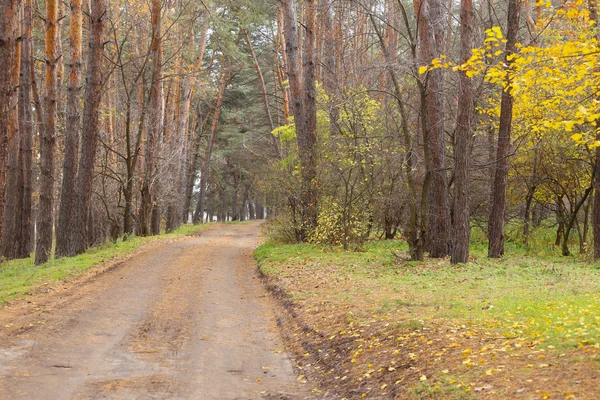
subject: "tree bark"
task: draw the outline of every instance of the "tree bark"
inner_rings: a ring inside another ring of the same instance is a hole
[[[453,264],[468,262],[469,256],[470,226],[469,222],[470,212],[469,190],[470,182],[469,164],[471,139],[473,135],[472,124],[474,108],[472,79],[467,76],[465,71],[459,71],[459,101],[457,113],[457,122],[454,147],[455,165],[454,198],[454,219],[453,242],[451,260]],[[474,13],[472,0],[461,0],[461,62],[466,62],[471,56],[473,45]]]
[[[493,258],[501,258],[504,253],[504,232],[508,170],[509,166],[508,160],[511,143],[511,135],[514,99],[512,95],[510,78],[507,78],[507,87],[502,91],[500,117],[494,181],[492,188],[492,207],[489,218],[489,234],[488,257]],[[512,62],[510,57],[515,51],[518,38],[520,13],[521,6],[519,0],[509,0],[508,11],[505,57],[506,68],[510,69]]]
[[[83,113],[81,151],[79,161],[75,199],[75,205],[72,218],[72,227],[70,231],[69,250],[70,255],[82,254],[88,247],[88,232],[91,228],[88,223],[91,201],[97,141],[99,133],[99,109],[102,97],[102,62],[104,53],[103,48],[104,33],[106,26],[106,0],[93,0],[91,4],[91,10],[86,88]]]
[[[37,232],[35,264],[39,265],[49,260],[52,250],[53,228],[54,170],[56,138],[55,124],[56,110],[56,93],[57,89],[56,74],[56,68],[58,56],[56,42],[57,34],[58,0],[46,0],[46,9],[45,52],[46,72],[45,117],[43,134],[40,138],[40,192],[37,222]]]
[[[18,21],[19,0],[2,0],[0,3],[0,65],[6,68],[0,75],[0,221],[1,221],[4,214],[5,205],[6,197],[5,199],[8,148],[10,132],[10,121],[11,117],[14,93],[12,68],[15,64],[16,50],[16,29]],[[0,222],[0,236],[3,237],[3,224]]]
[[[593,236],[594,260],[600,260],[600,148],[597,147],[595,151],[595,166],[594,164],[595,173],[594,184],[593,211],[592,215],[593,219]],[[588,0],[588,6],[590,14],[590,20],[595,21],[594,29],[597,29],[600,22],[598,11],[598,0]],[[595,123],[597,131],[596,139],[600,141],[600,131],[597,130],[600,126],[600,118]],[[596,37],[600,42],[600,32],[598,32]]]
[[[31,29],[32,21],[32,11],[31,0],[25,0],[22,24],[21,73],[19,88],[19,129],[20,139],[21,175],[22,186],[21,213],[18,230],[20,228],[20,245],[18,249],[17,257],[22,258],[29,257],[32,247],[31,239],[32,233],[31,225],[32,223],[32,171],[33,159],[32,155],[33,147],[33,117],[31,103],[31,85],[32,81],[31,76],[33,72],[32,43],[32,33]]]
[[[328,112],[330,119],[330,135],[334,135],[339,133],[338,125],[339,115],[339,110],[336,104],[336,80],[337,76],[336,71],[337,66],[336,59],[336,55],[335,36],[333,35],[334,25],[333,0],[323,0],[322,8],[323,12],[322,27],[322,31],[321,35],[324,36],[323,71],[322,75],[323,87],[328,97]],[[387,41],[388,54],[391,54],[394,43]],[[392,0],[390,1],[390,10],[394,8]],[[389,36],[394,38],[394,35]]]
[[[79,106],[81,78],[80,73],[82,58],[82,24],[83,20],[82,5],[82,0],[71,0],[70,29],[69,37],[71,57],[67,101],[67,113],[64,149],[63,176],[59,214],[56,236],[56,255],[60,257],[69,254],[69,240],[75,195],[74,187],[76,183],[77,173],[77,162],[80,126],[80,117]]]
[[[20,244],[20,229],[22,192],[23,184],[21,180],[21,158],[19,153],[20,143],[19,124],[18,119],[19,115],[17,103],[18,103],[18,97],[15,92],[19,86],[20,65],[21,57],[21,42],[17,40],[15,55],[13,58],[13,64],[8,71],[12,78],[11,87],[13,91],[10,101],[9,130],[8,145],[8,153],[7,157],[8,163],[5,200],[5,208],[3,226],[4,228],[2,246],[2,253],[6,259],[13,259],[17,257],[18,251]],[[15,28],[16,37],[20,36],[18,23]]]
[[[290,108],[289,91],[284,82],[285,81],[284,74],[287,74],[287,54],[285,40],[283,30],[283,7],[280,1],[278,5],[277,22],[277,32],[275,42],[276,47],[275,56],[275,65],[278,83],[279,87],[282,92],[282,108],[284,120],[288,123],[290,112]],[[280,64],[279,51],[281,51],[281,58],[283,65]]]
[[[316,181],[317,177],[316,130],[316,86],[315,29],[316,9],[315,0],[306,1],[306,12],[304,48],[304,54],[302,58],[302,78],[299,62],[298,28],[296,24],[295,5],[293,0],[279,0],[282,8],[287,57],[287,70],[292,102],[292,106],[296,127],[296,137],[300,162],[301,185],[300,204],[300,225],[297,229],[297,238],[302,241],[307,240],[310,233],[317,225],[318,194]]]
[[[161,0],[152,0],[151,22],[152,26],[152,33],[151,56],[153,63],[153,69],[149,111],[149,121],[145,145],[144,162],[145,168],[141,192],[140,221],[139,233],[143,236],[147,236],[152,234],[152,215],[155,198],[156,151],[159,144],[160,130],[162,119],[162,62],[161,39]]]
[[[446,167],[444,119],[443,74],[442,69],[436,69],[428,73],[424,89],[424,107],[421,111],[423,122],[423,138],[427,173],[431,176],[431,183],[429,205],[429,224],[427,238],[431,257],[436,258],[444,257],[450,254],[451,247],[450,222],[450,212],[448,192],[448,183]],[[415,0],[415,10],[417,14],[419,42],[419,56],[421,63],[429,65],[433,59],[439,56],[443,48],[443,35],[445,21],[443,17],[443,7],[440,0]]]

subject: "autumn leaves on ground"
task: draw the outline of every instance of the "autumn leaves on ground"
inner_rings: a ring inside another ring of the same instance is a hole
[[[600,393],[600,270],[581,260],[569,260],[551,255],[531,255],[510,246],[515,255],[499,261],[486,260],[478,250],[469,265],[452,266],[447,260],[407,261],[404,245],[397,241],[374,242],[355,252],[314,245],[262,245],[256,253],[261,271],[266,275],[273,292],[283,300],[284,326],[291,350],[298,355],[306,375],[323,382],[322,387],[336,387],[347,398],[413,398],[458,399],[478,397],[499,399],[514,398],[532,399],[559,398],[596,399]]]

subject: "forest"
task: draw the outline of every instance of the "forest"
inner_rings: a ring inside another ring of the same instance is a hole
[[[5,259],[28,257],[34,250],[36,265],[55,257],[80,254],[93,245],[132,235],[151,236],[189,222],[271,218],[282,240],[356,246],[376,237],[401,237],[408,243],[411,260],[450,257],[453,263],[468,262],[470,230],[475,228],[489,240],[488,257],[502,257],[506,240],[531,245],[532,232],[541,227],[556,230],[555,243],[567,257],[575,250],[597,260],[600,252],[600,174],[596,173],[598,150],[598,46],[596,1],[303,1],[195,1],[138,3],[127,1],[72,2],[15,0],[2,2],[0,63],[3,67],[0,105],[0,207],[2,211],[2,254]]]
[[[291,337],[313,335],[315,342],[296,345],[306,371],[325,380],[330,387],[349,387],[350,399],[389,394],[393,398],[451,398],[489,392],[496,398],[509,398],[530,383],[540,384],[534,397],[595,398],[600,342],[600,281],[600,31],[596,0],[0,0],[0,284],[20,280],[0,295],[0,303],[31,290],[34,275],[89,255],[106,261],[105,253],[124,252],[157,235],[193,232],[217,221],[249,229],[246,221],[263,220],[264,242],[254,253],[264,279],[287,292],[306,318]],[[571,380],[584,383],[576,390],[560,379],[569,369],[566,359],[582,366]],[[396,340],[411,351],[392,363]],[[383,346],[373,359],[361,359],[363,352]],[[451,354],[459,372],[447,367],[446,354]],[[485,341],[503,339],[503,344],[481,346]],[[498,357],[507,365],[489,367]],[[411,390],[400,389],[406,377]]]
[[[506,239],[530,245],[532,232],[541,226],[555,228],[555,243],[566,257],[578,243],[579,252],[600,258],[600,195],[600,174],[596,174],[598,105],[597,92],[597,9],[594,1],[461,1],[306,1],[299,5],[289,1],[155,2],[148,4],[100,1],[63,3],[12,0],[2,5],[1,162],[2,255],[7,259],[26,257],[34,250],[37,265],[55,257],[80,254],[92,245],[130,235],[153,235],[191,221],[255,219],[267,215],[279,223],[278,235],[288,240],[355,246],[377,236],[405,238],[413,260],[451,256],[452,263],[468,262],[470,229],[480,229],[489,241],[488,257],[502,257]]]

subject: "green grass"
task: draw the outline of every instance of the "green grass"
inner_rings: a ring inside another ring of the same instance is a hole
[[[335,279],[353,281],[352,288],[337,289],[335,285],[329,285],[327,295],[342,302],[371,295],[374,300],[370,310],[365,310],[365,315],[372,313],[389,314],[398,313],[415,326],[441,319],[458,324],[472,324],[494,335],[542,342],[551,348],[574,347],[600,343],[600,268],[586,261],[584,257],[561,257],[559,251],[551,246],[527,248],[519,243],[507,242],[505,259],[491,260],[486,258],[487,247],[475,235],[470,264],[454,266],[447,260],[428,260],[422,263],[405,261],[404,257],[408,257],[406,245],[400,241],[376,241],[368,243],[361,251],[345,252],[340,249],[308,244],[280,245],[269,242],[258,248],[255,255],[264,273],[288,279],[304,274],[318,275],[322,271],[335,271]],[[552,236],[546,231],[538,234],[533,240],[541,240],[542,235]],[[291,293],[299,298],[311,295],[308,290],[305,294]],[[313,295],[323,296],[323,292]]]
[[[203,229],[206,225],[184,225],[172,233],[158,236],[146,237],[132,237],[125,241],[120,239],[115,243],[109,243],[91,248],[86,253],[73,257],[66,257],[58,259],[53,259],[46,263],[38,266],[34,266],[33,257],[8,261],[0,264],[0,304],[25,295],[41,285],[50,284],[75,278],[87,270],[101,264],[124,256],[133,252],[144,244],[162,238],[186,235]]]

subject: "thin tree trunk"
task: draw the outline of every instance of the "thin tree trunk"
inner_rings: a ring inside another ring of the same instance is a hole
[[[489,236],[488,257],[493,258],[503,257],[504,251],[504,232],[508,170],[509,166],[508,160],[511,143],[511,133],[514,101],[510,87],[510,78],[508,78],[508,89],[502,91],[500,118],[500,124],[498,134],[495,175],[492,190],[492,207],[489,219]],[[520,0],[509,0],[505,56],[505,63],[509,69],[512,63],[511,56],[515,51],[519,33],[520,5]]]
[[[144,163],[145,168],[141,191],[140,222],[140,235],[147,236],[152,234],[152,221],[153,203],[155,199],[156,185],[155,181],[157,149],[160,135],[160,129],[162,118],[162,62],[161,39],[161,0],[152,0],[152,10],[151,14],[152,34],[151,55],[153,62],[152,86],[150,97],[149,122],[147,130],[147,136],[145,144]]]
[[[414,174],[413,144],[409,129],[409,123],[405,105],[402,99],[402,89],[393,66],[388,64],[386,67],[392,82],[395,96],[394,97],[398,105],[401,118],[401,128],[405,151],[403,166],[409,192],[409,216],[407,238],[411,259],[417,261],[422,261],[424,257],[424,242],[425,236],[423,228],[424,222],[423,215],[419,213],[419,208],[417,191]],[[375,21],[374,17],[371,14],[371,21],[379,40],[386,59],[390,59],[389,51],[383,36]],[[408,21],[405,10],[400,3],[400,7],[406,24]]]
[[[283,7],[280,1],[278,5],[277,24],[277,36],[275,41],[276,45],[275,60],[275,64],[278,82],[280,89],[282,92],[282,99],[283,117],[287,124],[290,114],[290,108],[289,91],[284,82],[285,81],[284,74],[287,74],[287,56],[285,40],[283,32]],[[280,64],[279,51],[281,51],[281,56],[283,61],[283,65]]]
[[[127,101],[125,117],[125,127],[126,153],[125,163],[126,165],[126,181],[123,190],[125,201],[123,220],[124,220],[124,234],[130,234],[134,232],[133,200],[134,196],[134,178],[139,165],[139,159],[145,126],[146,116],[148,110],[146,96],[145,87],[141,79],[144,70],[140,70],[136,78],[127,93]],[[133,127],[132,106],[133,98],[137,91],[139,120],[137,126],[137,130],[134,143],[133,141],[132,132]],[[127,77],[122,69],[122,78],[124,85],[127,80]]]
[[[33,50],[32,52],[31,65],[32,65],[31,72],[31,83],[33,103],[35,111],[35,117],[34,132],[37,131],[32,138],[32,150],[40,147],[41,138],[44,137],[44,131],[45,127],[44,120],[45,120],[40,92],[37,83],[37,79],[34,66]],[[37,216],[39,213],[39,204],[34,210],[32,205],[31,211],[32,225],[35,223],[36,227],[31,230],[30,243],[30,247],[29,251],[31,252],[35,250],[38,232],[37,232]],[[39,180],[40,169],[36,168],[35,174],[32,168],[32,181],[34,181],[37,175]],[[33,204],[33,195],[32,197],[32,202]]]
[[[579,211],[585,202],[589,195],[593,189],[593,183],[596,178],[592,177],[592,185],[586,189],[583,196],[575,206],[565,227],[564,232],[562,243],[562,256],[569,256],[571,255],[568,244],[570,232],[571,232]]]
[[[523,240],[526,247],[529,247],[530,237],[531,214],[531,210],[534,196],[536,188],[536,186],[532,186],[534,187],[530,187],[527,193],[525,201],[525,206],[523,224]]]
[[[320,36],[324,36],[323,72],[322,75],[323,87],[328,97],[328,111],[330,119],[330,136],[339,133],[338,125],[339,115],[339,110],[335,104],[336,90],[336,81],[337,77],[336,70],[336,57],[335,38],[333,34],[334,26],[333,0],[323,0],[322,8],[323,14],[322,32]],[[388,54],[391,54],[395,42],[392,40],[387,42]],[[393,10],[393,5],[390,1],[390,10]],[[391,33],[387,36],[394,38],[394,34]],[[389,28],[388,32],[393,31]]]
[[[71,0],[70,31],[69,39],[71,55],[67,102],[67,113],[64,151],[63,176],[59,214],[56,237],[56,255],[60,257],[68,254],[69,248],[69,239],[75,194],[74,188],[77,176],[77,161],[79,141],[80,121],[79,103],[80,99],[79,95],[81,82],[80,72],[82,60],[82,24],[83,20],[82,5],[82,0]]]
[[[535,35],[536,24],[533,17],[533,4],[532,0],[524,0],[522,5],[525,9],[525,19],[527,24],[528,36],[530,42],[534,41]]]
[[[188,221],[196,175],[199,141],[202,130],[198,132],[197,137],[195,134],[195,127],[192,123],[192,132],[188,135],[188,123],[190,111],[190,107],[193,96],[192,83],[190,79],[185,79],[183,93],[184,101],[180,131],[188,137],[195,137],[195,140],[188,139],[188,146],[192,148],[191,151],[187,151],[186,167],[182,184],[183,186],[182,190],[184,195],[182,215],[181,218],[184,224]],[[205,21],[201,31],[197,52],[194,64],[194,72],[199,73],[203,65],[203,61],[207,42],[209,23]]]
[[[54,0],[46,0],[46,22],[45,45],[46,71],[45,118],[43,135],[40,139],[40,192],[37,222],[37,234],[35,264],[39,265],[49,260],[52,250],[53,227],[54,170],[56,138],[55,124],[56,110],[56,98],[57,84],[56,80],[57,50],[56,42],[57,34],[58,2]]]
[[[470,181],[469,164],[471,139],[473,135],[472,124],[474,108],[473,99],[473,86],[472,81],[464,71],[459,71],[459,98],[457,122],[454,147],[455,165],[454,200],[454,221],[453,242],[451,260],[453,264],[468,262],[469,256],[470,224],[469,225],[470,210],[469,191]],[[461,62],[467,62],[471,56],[473,45],[474,13],[472,0],[461,0]]]
[[[187,111],[180,106],[185,106],[186,100],[182,101],[182,95],[184,90],[183,83],[177,76],[174,83],[175,87],[175,98],[173,106],[172,104],[174,114],[172,130],[172,134],[169,138],[169,175],[172,179],[171,186],[167,194],[168,202],[166,213],[166,232],[172,232],[179,226],[181,213],[180,208],[182,197],[180,196],[181,190],[182,177],[181,173],[185,162],[184,156],[185,152],[183,148],[186,135],[186,127],[181,128],[183,117],[183,112],[189,114],[189,106]],[[177,64],[177,74],[183,74],[182,65],[182,57],[180,56]]]
[[[527,186],[527,192],[525,201],[525,205],[523,225],[523,238],[525,246],[528,247],[529,246],[532,206],[536,190],[537,190],[537,174],[538,162],[539,154],[537,146],[534,151],[534,158],[531,173],[528,179]]]
[[[263,105],[265,110],[265,114],[267,118],[269,126],[271,133],[275,128],[269,106],[268,96],[266,86],[262,72],[250,40],[247,30],[243,29],[242,31],[246,41],[251,57],[253,61],[256,72],[259,79],[259,88],[261,91],[263,99]],[[278,138],[275,136],[271,135],[273,145],[279,156],[281,157],[281,151]]]
[[[202,222],[204,217],[203,215],[204,211],[206,191],[210,172],[210,161],[211,157],[219,121],[220,114],[225,90],[229,82],[229,71],[227,71],[228,66],[222,66],[226,71],[222,71],[219,81],[214,113],[212,119],[210,134],[202,163],[200,179],[200,185],[197,205],[193,217],[193,222],[196,223]]]
[[[189,214],[192,202],[194,188],[197,177],[197,172],[200,155],[200,148],[202,136],[202,133],[209,117],[210,112],[200,121],[197,120],[196,125],[192,129],[192,134],[194,135],[194,139],[192,143],[191,159],[188,169],[184,205],[183,218],[184,222],[187,222],[189,218]]]
[[[81,151],[79,161],[75,199],[75,205],[72,218],[72,228],[70,232],[69,249],[69,255],[82,254],[88,247],[88,231],[92,228],[88,225],[91,201],[97,140],[99,133],[99,111],[102,95],[102,80],[103,42],[106,25],[106,0],[96,0],[91,3],[91,10],[86,88],[83,113]]]
[[[592,199],[587,201],[587,202],[584,208],[584,219],[582,233],[582,237],[580,243],[580,253],[584,253],[587,251],[588,247],[587,239],[589,230],[589,222],[590,210],[593,203]]]
[[[21,216],[20,224],[21,238],[17,257],[24,258],[28,257],[32,249],[31,242],[31,230],[32,218],[31,214],[32,204],[32,170],[33,160],[32,156],[33,146],[33,117],[31,103],[31,76],[33,72],[32,43],[31,24],[32,26],[32,13],[31,0],[25,0],[22,26],[21,73],[19,89],[19,125],[21,166],[22,185]]]

